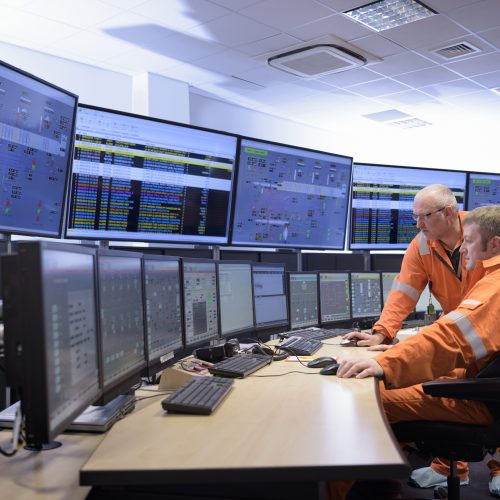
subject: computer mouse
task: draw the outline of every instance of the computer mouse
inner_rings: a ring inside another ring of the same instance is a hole
[[[307,363],[307,367],[314,368],[322,368],[328,365],[330,365],[336,363],[336,359],[332,357],[324,356],[323,356],[310,361]]]
[[[340,366],[341,365],[337,363],[333,363],[333,364],[328,365],[321,369],[319,373],[322,375],[336,375],[337,371]]]
[[[359,339],[355,338],[352,338],[348,339],[343,339],[340,341],[340,345],[345,347],[356,346]]]

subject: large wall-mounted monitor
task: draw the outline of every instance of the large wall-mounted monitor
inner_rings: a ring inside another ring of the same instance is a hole
[[[254,329],[253,297],[252,284],[252,270],[250,262],[226,261],[228,262],[218,262],[217,267],[218,284],[219,296],[220,330],[223,337],[239,333],[251,331]]]
[[[466,184],[466,173],[446,170],[423,169],[419,168],[354,163],[353,167],[352,186],[351,216],[349,246],[351,250],[406,249],[409,244],[418,231],[416,224],[412,218],[413,200],[416,193],[425,186],[435,183],[444,184],[452,190],[456,197],[459,209],[463,210],[464,204]]]
[[[305,328],[318,325],[319,319],[318,274],[315,272],[288,272],[288,279],[289,308],[290,328],[292,330],[300,328]]]
[[[378,317],[381,312],[382,299],[381,286],[381,277],[379,272],[351,272],[351,289],[352,311],[352,318],[369,318]]]
[[[95,276],[95,250],[80,246],[48,242],[19,242],[17,254],[2,257],[6,357],[9,383],[21,398],[21,406],[25,421],[25,427],[22,431],[29,446],[35,449],[41,449],[69,426],[73,420],[100,396],[98,361],[97,314]]]
[[[143,292],[146,336],[145,343],[147,370],[146,375],[152,376],[166,366],[167,362],[173,354],[173,351],[183,346],[183,325],[180,271],[180,258],[151,254],[143,254]]]
[[[288,326],[288,319],[287,300],[285,280],[285,268],[284,264],[266,264],[252,264],[252,271],[254,295],[254,300],[255,322],[256,329],[261,329]]]
[[[1,181],[0,204],[0,232],[11,234],[16,233],[44,237],[61,237],[68,176],[72,155],[77,96],[69,92],[0,61],[0,169]]]
[[[152,241],[175,243],[224,244],[228,241],[229,218],[237,138],[233,135],[121,112],[79,105],[76,129],[75,154],[73,164],[66,234],[67,238],[106,240]]]
[[[190,346],[216,339],[219,335],[216,266],[215,261],[191,259],[182,259],[183,290],[184,296],[184,310],[185,342],[186,346]]]
[[[99,324],[103,395],[102,403],[107,403],[120,394],[128,392],[136,383],[140,382],[140,374],[145,365],[144,324],[142,286],[142,254],[138,253],[115,250],[99,249],[98,254]]]
[[[480,206],[491,205],[496,205],[500,204],[500,173],[480,173],[468,172],[467,197],[467,210],[472,210]]]
[[[232,230],[231,244],[276,247],[334,249],[344,249],[352,162],[352,158],[328,153],[246,138],[240,140],[238,176]]]
[[[319,279],[320,301],[320,320],[323,325],[329,323],[343,321],[351,319],[351,294],[349,273],[345,272],[319,272]]]

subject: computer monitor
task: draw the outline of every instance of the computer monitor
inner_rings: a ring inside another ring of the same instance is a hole
[[[320,301],[320,321],[322,325],[334,322],[344,321],[351,319],[351,313],[350,280],[349,273],[345,272],[319,272],[319,279]]]
[[[51,441],[71,423],[75,417],[100,396],[98,361],[97,314],[95,276],[95,250],[80,246],[49,242],[31,242],[19,242],[17,254],[2,256],[2,262],[6,360],[9,385],[15,389],[20,397],[25,421],[23,432],[28,446],[34,449],[49,448]]]
[[[351,272],[351,287],[352,319],[363,318],[372,318],[380,315],[381,311],[381,277],[379,272]]]
[[[9,234],[13,233],[44,237],[61,237],[68,176],[72,153],[75,118],[78,97],[73,94],[39,78],[0,61],[0,173],[2,181],[2,191],[0,217],[0,232]]]
[[[418,229],[412,217],[414,196],[421,189],[430,184],[437,183],[444,184],[452,190],[457,200],[459,209],[463,210],[466,184],[466,173],[447,170],[428,169],[383,165],[354,163],[353,168],[351,206],[351,216],[349,246],[351,250],[402,249],[406,248],[417,233]]]
[[[482,173],[468,172],[467,195],[467,210],[472,210],[480,206],[491,205],[500,205],[500,173]]]
[[[333,154],[247,138],[240,139],[237,184],[232,229],[232,244],[271,247],[313,248],[328,249],[344,249],[351,174],[352,158]]]
[[[75,147],[66,233],[66,237],[82,239],[150,241],[177,243],[224,244],[228,242],[229,217],[237,138],[233,135],[143,116],[88,106],[79,105],[78,110]]]
[[[105,404],[121,394],[128,393],[133,386],[140,382],[141,371],[145,366],[144,323],[141,268],[142,254],[137,252],[130,252],[117,250],[98,249],[99,326],[103,398],[100,403]]]
[[[147,367],[142,375],[151,377],[166,367],[167,363],[173,356],[175,350],[183,347],[183,323],[180,272],[180,258],[153,254],[143,254],[143,293],[145,321],[145,347]]]
[[[252,266],[252,272],[254,296],[254,303],[255,323],[256,329],[264,329],[284,326],[288,326],[288,319],[287,300],[285,284],[285,265],[277,263],[275,264],[254,263]]]
[[[318,282],[318,274],[315,272],[287,272],[288,282],[289,306],[290,330],[305,328],[318,325],[319,321],[319,305]]]
[[[399,272],[382,272],[382,288],[383,304],[384,306],[386,302],[390,292],[391,291],[394,279],[398,276]]]
[[[224,337],[235,334],[252,331],[254,327],[253,298],[252,283],[252,270],[250,262],[232,261],[220,261],[217,265],[218,286],[219,294],[219,310],[220,328],[221,336]]]
[[[427,308],[430,302],[431,298],[431,294],[429,289],[429,285],[427,285],[422,292],[417,303],[415,307],[415,313],[423,313],[427,312]],[[432,294],[432,303],[434,306],[436,312],[442,311],[442,307],[435,297]]]
[[[218,308],[216,274],[216,266],[215,261],[196,259],[186,259],[182,258],[182,265],[184,308],[185,342],[186,347],[216,339],[219,335],[218,322]]]

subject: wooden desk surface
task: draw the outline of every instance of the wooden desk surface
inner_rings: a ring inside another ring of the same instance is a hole
[[[283,361],[274,363],[244,379],[236,380],[232,392],[211,416],[194,416],[165,413],[158,400],[119,422],[111,429],[81,470],[81,483],[87,485],[168,484],[198,482],[230,482],[258,480],[313,480],[390,477],[405,477],[410,469],[388,429],[380,408],[374,379],[359,380],[322,376],[296,362]],[[342,358],[373,356],[363,349],[325,345],[316,355],[338,355]],[[271,378],[266,375],[284,375]],[[337,343],[337,338],[328,342]]]

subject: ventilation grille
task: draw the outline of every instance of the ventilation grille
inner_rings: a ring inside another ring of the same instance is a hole
[[[397,127],[403,129],[407,129],[433,125],[431,123],[418,118],[413,117],[408,119],[394,121],[390,122],[385,122],[389,125]]]
[[[452,45],[448,46],[437,49],[433,51],[436,54],[443,58],[448,60],[466,56],[472,54],[481,52],[481,50],[468,42],[463,41]]]

